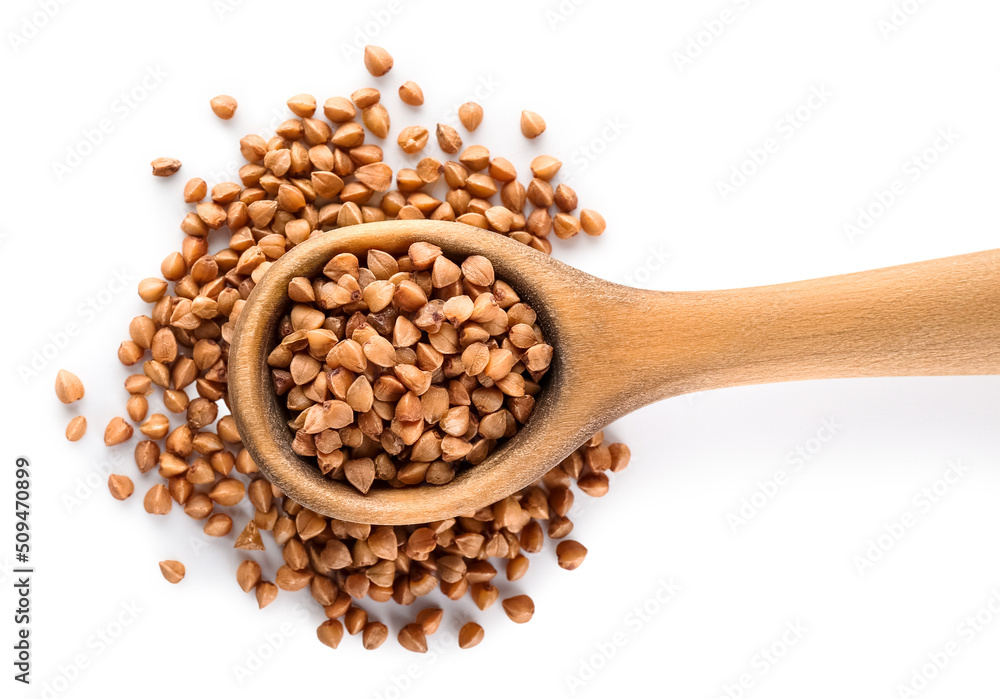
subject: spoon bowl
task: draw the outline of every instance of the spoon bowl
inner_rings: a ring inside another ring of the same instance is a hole
[[[564,323],[581,309],[568,302],[566,280],[576,278],[579,293],[587,296],[589,283],[606,284],[544,254],[504,236],[458,223],[422,221],[389,221],[354,226],[309,239],[279,258],[252,292],[240,314],[230,350],[229,375],[231,409],[247,448],[263,473],[293,499],[321,514],[349,521],[377,524],[405,524],[429,522],[475,511],[525,487],[576,448],[610,419],[590,412],[582,396],[573,396],[575,356],[586,349],[585,334]],[[353,253],[363,260],[368,250],[379,249],[394,255],[404,255],[412,242],[433,242],[455,259],[477,254],[490,258],[498,279],[504,279],[535,312],[548,342],[557,348],[529,422],[482,463],[461,471],[446,485],[424,485],[395,489],[374,488],[364,495],[349,485],[326,477],[314,466],[292,451],[288,417],[272,387],[267,357],[276,342],[278,321],[290,306],[286,286],[293,277],[318,275],[328,260],[339,253]],[[544,442],[545,454],[537,452]]]
[[[609,422],[652,402],[688,392],[767,382],[846,377],[981,374],[1000,373],[1000,250],[790,284],[715,292],[656,292],[623,287],[586,274],[505,236],[458,223],[420,220],[376,222],[327,232],[294,247],[275,262],[252,291],[237,320],[228,363],[230,406],[245,446],[261,471],[288,496],[317,513],[347,521],[383,525],[424,523],[472,513],[533,483]],[[491,260],[498,279],[504,279],[534,311],[555,356],[531,416],[518,433],[480,464],[464,469],[448,484],[373,489],[363,495],[347,483],[332,480],[292,451],[288,417],[272,387],[267,357],[277,340],[277,325],[289,306],[287,283],[296,276],[315,277],[334,254],[351,253],[362,259],[371,248],[402,256],[413,242],[432,242],[454,259],[479,254]]]

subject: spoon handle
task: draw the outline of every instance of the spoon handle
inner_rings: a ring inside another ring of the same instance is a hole
[[[1000,374],[1000,249],[869,271],[771,286],[709,292],[652,292],[616,287],[620,303],[636,322],[623,324],[622,306],[614,313],[620,321],[611,325],[617,351],[603,353],[616,358],[620,396],[629,403],[621,413],[669,396],[687,392],[731,386],[799,380],[860,377]],[[610,365],[602,373],[610,377]]]

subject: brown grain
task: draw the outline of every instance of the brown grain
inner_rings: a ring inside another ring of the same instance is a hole
[[[112,446],[120,444],[130,439],[133,433],[133,427],[120,417],[115,417],[110,421],[105,430],[104,437],[104,441],[107,446]]]
[[[134,484],[127,476],[115,474],[110,474],[108,482],[109,491],[114,498],[121,501],[126,499],[131,496],[134,491]]]
[[[525,110],[521,112],[520,121],[520,128],[522,133],[526,138],[531,139],[535,138],[545,131],[546,124],[543,118],[535,112]]]
[[[156,515],[164,515],[170,512],[171,506],[171,497],[166,487],[162,484],[157,484],[151,487],[144,498],[144,508],[148,513]]]
[[[505,612],[510,619],[516,623],[525,623],[531,619],[534,613],[534,604],[531,598],[526,595],[519,595],[503,600],[502,605]]]
[[[245,560],[239,564],[237,571],[237,581],[240,587],[244,592],[248,593],[256,588],[261,579],[261,566],[255,561],[249,560]]]
[[[412,106],[419,106],[423,104],[424,100],[424,96],[422,90],[419,85],[412,81],[407,81],[400,86],[398,91],[400,99],[405,103]]]
[[[480,644],[484,637],[484,630],[480,625],[474,622],[468,622],[461,627],[459,632],[458,641],[459,647],[463,649],[468,649],[476,646]]]
[[[253,520],[249,520],[241,533],[237,538],[234,544],[234,548],[245,550],[265,550],[265,548],[259,529]]]
[[[183,198],[186,203],[198,203],[207,195],[207,184],[202,178],[193,178],[185,184],[183,192]]]
[[[580,223],[585,233],[592,236],[600,236],[605,230],[606,226],[605,219],[598,212],[588,209],[583,209],[580,213]]]
[[[447,154],[457,154],[462,147],[462,139],[456,130],[449,125],[438,123],[436,126],[436,136],[440,149]]]
[[[163,280],[155,278],[146,278],[141,281],[138,286],[138,293],[141,299],[149,303],[154,303],[162,297],[167,288],[167,283]]]
[[[439,608],[429,608],[421,611],[417,614],[416,623],[420,625],[425,635],[432,635],[437,631],[443,618],[443,611]]]
[[[380,647],[384,643],[388,636],[388,629],[386,625],[380,622],[369,622],[365,627],[362,633],[362,639],[363,647],[367,650],[373,650]]]
[[[412,623],[403,627],[398,634],[398,640],[401,646],[407,650],[417,653],[427,653],[427,643],[425,633],[420,624],[416,623]]]
[[[81,416],[76,416],[70,420],[66,428],[65,435],[68,441],[75,442],[81,439],[85,434],[87,427],[87,421],[85,417]]]
[[[324,113],[327,119],[334,123],[343,123],[352,120],[356,115],[356,110],[351,101],[343,97],[331,97],[324,102]]]
[[[532,160],[530,168],[535,177],[546,181],[551,180],[561,168],[562,162],[552,156],[546,155],[541,155]]]
[[[483,115],[483,109],[478,103],[472,102],[463,103],[459,108],[458,113],[460,120],[465,128],[471,132],[475,131],[482,121]]]
[[[159,566],[162,576],[169,582],[173,584],[179,583],[185,576],[185,566],[180,562],[172,560],[160,561]]]
[[[258,604],[259,609],[263,609],[270,604],[276,599],[278,592],[278,588],[272,582],[266,581],[261,581],[256,585],[255,594]]]
[[[403,129],[397,137],[397,142],[400,147],[405,153],[410,154],[416,153],[422,150],[425,146],[428,140],[429,134],[427,128],[420,126],[410,126]]]
[[[55,391],[58,398],[63,404],[69,404],[74,402],[83,398],[85,392],[82,381],[74,374],[65,370],[59,370],[56,377],[55,384]]]
[[[343,638],[344,627],[337,619],[328,619],[317,628],[317,637],[324,645],[336,649]]]
[[[171,158],[161,157],[155,159],[151,162],[152,174],[158,177],[168,177],[178,172],[181,167],[181,161]]]
[[[364,63],[366,68],[370,74],[376,77],[381,77],[390,71],[393,65],[393,60],[391,55],[383,48],[372,45],[367,45],[364,50]]]
[[[556,550],[558,559],[559,566],[567,570],[574,570],[582,564],[587,554],[587,548],[578,542],[571,540],[566,540],[559,543]]]
[[[218,95],[210,100],[210,106],[214,114],[220,118],[226,120],[232,118],[238,106],[237,102],[233,97],[226,95]]]
[[[316,100],[312,95],[306,94],[298,94],[288,99],[286,103],[288,107],[296,116],[303,117],[312,117],[316,109]]]
[[[378,138],[383,139],[387,137],[390,128],[391,122],[389,114],[386,108],[380,104],[375,104],[363,110],[362,119],[365,126]]]

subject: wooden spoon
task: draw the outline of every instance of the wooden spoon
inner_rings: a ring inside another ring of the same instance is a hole
[[[281,257],[254,288],[239,316],[229,354],[229,402],[245,446],[262,472],[290,497],[318,513],[348,521],[377,524],[422,523],[470,513],[510,495],[541,477],[599,429],[633,410],[674,395],[723,387],[785,381],[850,377],[1000,374],[1000,249],[846,275],[764,287],[708,292],[663,292],[634,289],[598,279],[502,235],[456,223],[419,220],[379,222],[332,231],[302,243]],[[498,278],[507,281],[534,310],[556,357],[531,417],[521,431],[480,465],[465,469],[448,485],[373,489],[365,496],[349,485],[331,480],[292,451],[288,419],[274,391],[266,359],[277,340],[276,327],[288,305],[287,284],[292,277],[317,275],[332,255],[351,252],[363,260],[369,248],[402,255],[414,241],[433,242],[455,259],[478,253],[492,260]]]

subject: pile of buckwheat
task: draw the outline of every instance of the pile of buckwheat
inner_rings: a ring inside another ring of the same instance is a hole
[[[229,414],[219,417],[218,400],[227,401],[227,356],[234,325],[248,295],[274,260],[303,240],[346,226],[389,219],[453,220],[487,229],[549,253],[549,236],[600,235],[606,224],[597,212],[577,209],[577,196],[569,186],[550,184],[562,164],[547,154],[533,159],[527,188],[517,181],[514,165],[477,144],[465,148],[456,129],[439,123],[434,134],[443,153],[459,157],[443,163],[429,156],[393,175],[380,146],[365,140],[389,136],[391,119],[377,89],[369,87],[325,101],[321,120],[313,96],[297,95],[287,102],[293,114],[269,140],[250,134],[239,142],[247,163],[238,171],[241,183],[188,180],[182,195],[195,208],[182,219],[182,249],[162,260],[161,277],[142,280],[138,293],[153,309],[133,319],[118,354],[123,365],[142,368],[125,380],[127,417],[114,417],[104,431],[106,446],[129,442],[137,425],[143,438],[135,444],[135,463],[140,475],[156,469],[161,481],[151,485],[142,499],[147,513],[167,516],[176,504],[212,537],[232,536],[234,507],[247,499],[255,509],[253,517],[239,524],[233,546],[247,552],[265,550],[263,531],[282,550],[284,564],[270,575],[250,556],[237,567],[236,582],[264,608],[282,591],[307,589],[329,618],[316,630],[321,642],[336,649],[345,630],[373,650],[388,638],[388,626],[368,616],[378,607],[364,600],[410,605],[438,588],[452,601],[468,594],[482,611],[500,599],[493,581],[502,562],[507,581],[521,580],[546,537],[558,539],[557,564],[572,571],[585,560],[586,547],[569,539],[574,488],[596,498],[608,492],[608,475],[626,468],[631,454],[625,444],[607,444],[599,432],[547,475],[518,493],[466,516],[411,526],[371,526],[330,519],[300,506],[261,476]],[[530,310],[494,273],[486,258],[451,261],[433,246],[417,244],[402,258],[372,250],[365,261],[335,257],[323,280],[295,280],[288,294],[302,310],[289,315],[273,358],[275,390],[288,396],[298,452],[317,457],[318,467],[366,492],[377,477],[388,487],[449,481],[458,463],[475,464],[528,417],[552,355]],[[428,606],[397,632],[399,644],[420,653],[443,619],[443,610]],[[430,139],[426,126],[406,126],[396,141],[405,154],[421,153]],[[55,379],[60,401],[71,404],[85,396],[81,379],[63,369]],[[531,598],[522,594],[501,600],[505,613],[515,623],[527,622],[535,611]],[[388,74],[394,61],[384,49],[368,46],[364,64],[375,78]],[[107,485],[114,499],[127,500],[136,487],[128,475],[112,474]],[[457,635],[462,649],[478,645],[485,635],[481,625],[469,621]],[[458,111],[463,127],[472,133],[483,119],[482,107],[469,102]],[[532,139],[546,129],[541,116],[524,111],[519,126]],[[221,95],[210,102],[213,112],[223,120],[234,116],[236,100]],[[408,80],[397,90],[404,104],[423,104],[421,87]],[[178,159],[159,158],[152,163],[154,176],[171,176],[182,168]],[[185,578],[183,563],[160,561],[162,576],[173,584]],[[351,302],[324,306],[329,283],[351,293]],[[66,428],[67,440],[78,441],[86,435],[86,418],[77,415]],[[228,247],[210,255],[209,238],[219,229],[228,230]],[[147,413],[155,390],[168,414]],[[448,189],[442,200],[431,193],[441,178]]]
[[[291,414],[292,449],[301,456],[314,457],[320,470],[332,479],[345,480],[366,494],[376,480],[395,488],[422,483],[438,485],[452,481],[459,467],[481,463],[504,438],[511,437],[529,417],[554,351],[545,341],[533,310],[504,281],[496,279],[491,262],[476,254],[456,264],[436,245],[417,241],[398,259],[381,250],[369,250],[364,268],[353,253],[335,255],[315,280],[297,276],[288,283],[288,295],[294,304],[279,326],[280,341],[268,357],[275,389]]]

